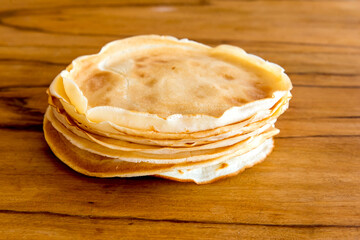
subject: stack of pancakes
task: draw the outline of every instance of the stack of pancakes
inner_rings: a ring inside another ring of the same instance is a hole
[[[273,126],[279,116],[287,109],[290,98],[291,82],[281,67],[250,54],[237,47],[224,45],[213,48],[193,41],[153,35],[146,35],[115,41],[108,44],[97,54],[79,57],[55,78],[48,90],[49,98],[49,106],[44,117],[44,131],[47,142],[57,157],[76,171],[90,176],[103,177],[127,177],[151,175],[181,181],[193,181],[197,183],[208,183],[223,177],[234,175],[244,169],[262,161],[272,150],[274,145],[273,136],[280,132]]]

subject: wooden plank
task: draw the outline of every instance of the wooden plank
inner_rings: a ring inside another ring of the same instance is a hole
[[[1,130],[0,134],[7,137],[0,140],[2,155],[0,167],[0,210],[47,212],[64,214],[106,217],[125,217],[144,218],[150,220],[213,221],[224,223],[292,225],[328,225],[351,226],[360,224],[360,211],[357,207],[360,203],[360,195],[358,191],[360,184],[359,137],[328,137],[277,138],[275,150],[266,161],[246,171],[238,176],[207,185],[183,184],[149,177],[122,179],[104,179],[90,178],[74,172],[63,164],[51,154],[41,132]]]
[[[50,7],[23,11],[19,10],[4,14],[1,21],[5,29],[22,31],[26,34],[34,32],[43,37],[42,41],[46,40],[46,35],[62,34],[70,36],[98,36],[119,37],[119,29],[121,29],[121,35],[132,35],[153,33],[166,34],[182,37],[191,37],[197,39],[216,39],[229,40],[248,39],[246,40],[270,39],[277,42],[298,42],[300,38],[303,43],[311,43],[359,47],[358,39],[360,35],[360,31],[355,27],[359,19],[358,10],[360,6],[359,2],[354,2],[350,5],[343,1],[337,1],[334,5],[326,1],[244,1],[215,1],[199,6],[175,6],[166,8],[147,6],[142,7],[134,6],[123,7],[90,5],[82,6],[65,6],[60,9]],[[7,42],[17,42],[25,40],[18,38],[10,38]],[[223,18],[220,21],[213,17],[215,13]],[[5,39],[13,35],[3,35]],[[31,39],[27,41],[35,41],[39,39]]]
[[[345,1],[340,1],[335,4],[330,4],[326,1],[312,2],[303,3],[299,1],[290,2],[278,1],[251,1],[243,2],[229,1],[221,2],[201,6],[177,6],[167,11],[160,11],[153,7],[91,6],[72,7],[68,6],[60,11],[56,8],[49,7],[47,11],[42,8],[38,10],[16,11],[9,14],[3,14],[1,31],[3,32],[1,42],[6,43],[18,44],[26,42],[36,44],[48,44],[54,42],[61,42],[61,44],[86,46],[90,43],[118,38],[131,35],[150,33],[168,34],[180,37],[187,37],[204,41],[218,39],[231,41],[238,40],[256,41],[260,40],[265,41],[299,43],[308,44],[333,45],[343,47],[359,47],[357,42],[360,32],[354,25],[359,17],[357,13],[360,7],[357,1],[350,6]],[[222,21],[216,21],[213,17],[213,12],[222,17]],[[319,9],[316,13],[312,9]],[[92,19],[96,19],[95,23]]]
[[[335,226],[329,227],[316,227],[310,226],[294,227],[251,225],[221,224],[217,224],[197,222],[151,221],[127,218],[123,219],[119,218],[104,218],[60,215],[45,213],[19,213],[4,212],[0,214],[0,224],[4,227],[0,231],[1,236],[6,239],[16,239],[19,235],[24,239],[88,239],[194,239],[194,236],[201,236],[201,239],[290,239],[356,239],[359,233],[359,227],[339,227]]]

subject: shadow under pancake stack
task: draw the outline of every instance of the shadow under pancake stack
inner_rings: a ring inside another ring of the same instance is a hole
[[[55,155],[71,168],[86,175],[98,177],[128,177],[152,175],[179,181],[192,181],[199,184],[212,182],[228,176],[232,176],[249,167],[264,160],[274,147],[273,136],[280,132],[274,126],[277,119],[288,107],[288,103],[291,97],[291,82],[281,67],[250,54],[237,47],[226,45],[211,47],[192,41],[164,36],[146,35],[115,41],[105,45],[98,54],[79,57],[55,78],[48,89],[49,105],[44,118],[44,126],[45,138]]]

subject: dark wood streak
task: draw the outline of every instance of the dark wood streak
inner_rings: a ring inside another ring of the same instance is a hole
[[[37,85],[9,85],[1,87],[0,88],[0,92],[7,92],[13,89],[26,88],[44,88],[44,92],[49,86],[49,84],[41,84]],[[2,98],[0,95],[0,99]]]
[[[339,119],[356,119],[360,118],[360,116],[329,116],[327,117],[323,117],[326,118],[332,119],[330,118]]]
[[[64,176],[68,174],[69,173],[61,173],[57,172],[51,173],[37,173],[39,172],[33,173],[14,173],[2,172],[1,175],[4,176],[26,176],[33,175],[40,176],[38,175],[43,176]],[[1,211],[0,213],[1,215]],[[45,142],[45,139],[44,140]]]
[[[316,75],[333,76],[338,76],[351,77],[355,77],[360,76],[360,73],[342,73],[320,72],[286,72],[289,76],[294,75]]]
[[[18,59],[4,58],[0,58],[0,62],[8,62],[6,63],[12,62],[16,63],[21,62],[25,62],[38,64],[47,65],[64,66],[66,66],[70,63],[59,63],[48,61],[39,60],[27,59]]]
[[[42,132],[43,130],[43,124],[41,123],[42,124],[38,123],[40,124],[23,124],[25,125],[16,124],[18,125],[14,124],[9,125],[5,124],[0,124],[0,129],[4,130],[15,131],[21,131],[38,132]]]
[[[311,88],[352,88],[350,89],[356,88],[360,88],[360,86],[355,86],[357,85],[351,86],[340,86],[324,85],[319,85],[303,84],[293,84],[294,87],[298,87]]]
[[[360,46],[347,45],[337,44],[324,44],[320,43],[300,42],[279,41],[272,41],[274,40],[269,41],[255,40],[250,40],[252,41],[246,40],[233,39],[229,40],[225,39],[218,40],[201,38],[194,38],[193,40],[201,42],[205,42],[211,44],[243,44],[241,43],[247,44],[251,43],[256,45],[256,44],[260,45],[265,44],[286,45],[301,46],[305,46],[326,47],[342,48],[347,49],[360,49]]]
[[[283,139],[300,138],[355,138],[360,137],[360,135],[335,135],[327,134],[325,135],[312,135],[294,136],[275,136],[275,139]]]
[[[304,120],[308,120],[323,119],[355,119],[360,118],[360,116],[327,116],[311,117],[302,117],[290,118],[285,116],[281,116],[281,120],[292,121]]]
[[[327,228],[360,228],[360,225],[336,225],[316,224],[312,225],[300,224],[270,224],[252,223],[232,222],[210,221],[198,221],[194,220],[190,221],[177,219],[156,219],[136,217],[124,216],[108,216],[86,215],[59,213],[47,211],[27,211],[9,210],[3,209],[5,210],[0,210],[0,214],[12,214],[35,215],[49,215],[53,216],[62,217],[86,219],[113,220],[141,221],[152,222],[168,222],[172,223],[195,224],[208,224],[221,225],[254,226],[273,227],[296,228],[320,228],[318,227]]]
[[[44,113],[36,109],[28,107],[26,105],[29,99],[28,97],[10,97],[12,98],[7,97],[0,98],[0,103],[4,104],[15,112],[19,114],[23,114],[25,116],[29,117],[42,118]]]
[[[0,44],[0,47],[13,48],[53,48],[57,49],[62,48],[67,48],[84,49],[89,49],[100,50],[100,47],[102,46],[89,46],[71,45],[42,45],[44,44],[38,45],[12,45],[12,46]]]
[[[251,51],[251,53],[257,55],[266,53],[267,54],[280,54],[278,53],[285,54],[294,54],[292,55],[301,54],[316,54],[333,55],[360,55],[360,52],[335,52],[323,51],[309,52],[301,52],[284,50],[278,51],[270,50],[272,51],[266,50],[254,50],[256,51]]]

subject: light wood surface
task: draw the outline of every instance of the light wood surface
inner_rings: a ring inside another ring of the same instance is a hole
[[[260,239],[360,239],[360,1],[330,0],[306,1],[286,0],[224,0],[190,0],[88,1],[2,0],[0,6],[0,225],[0,239]],[[163,34],[184,37],[212,45],[224,43],[233,44],[284,67],[295,85],[290,108],[276,123],[281,132],[276,139],[274,152],[262,163],[237,176],[211,184],[198,186],[190,183],[179,183],[149,177],[126,179],[99,179],[87,177],[74,172],[54,157],[43,138],[42,119],[47,104],[45,90],[54,77],[74,58],[81,55],[95,53],[107,42],[129,36],[148,33]]]

